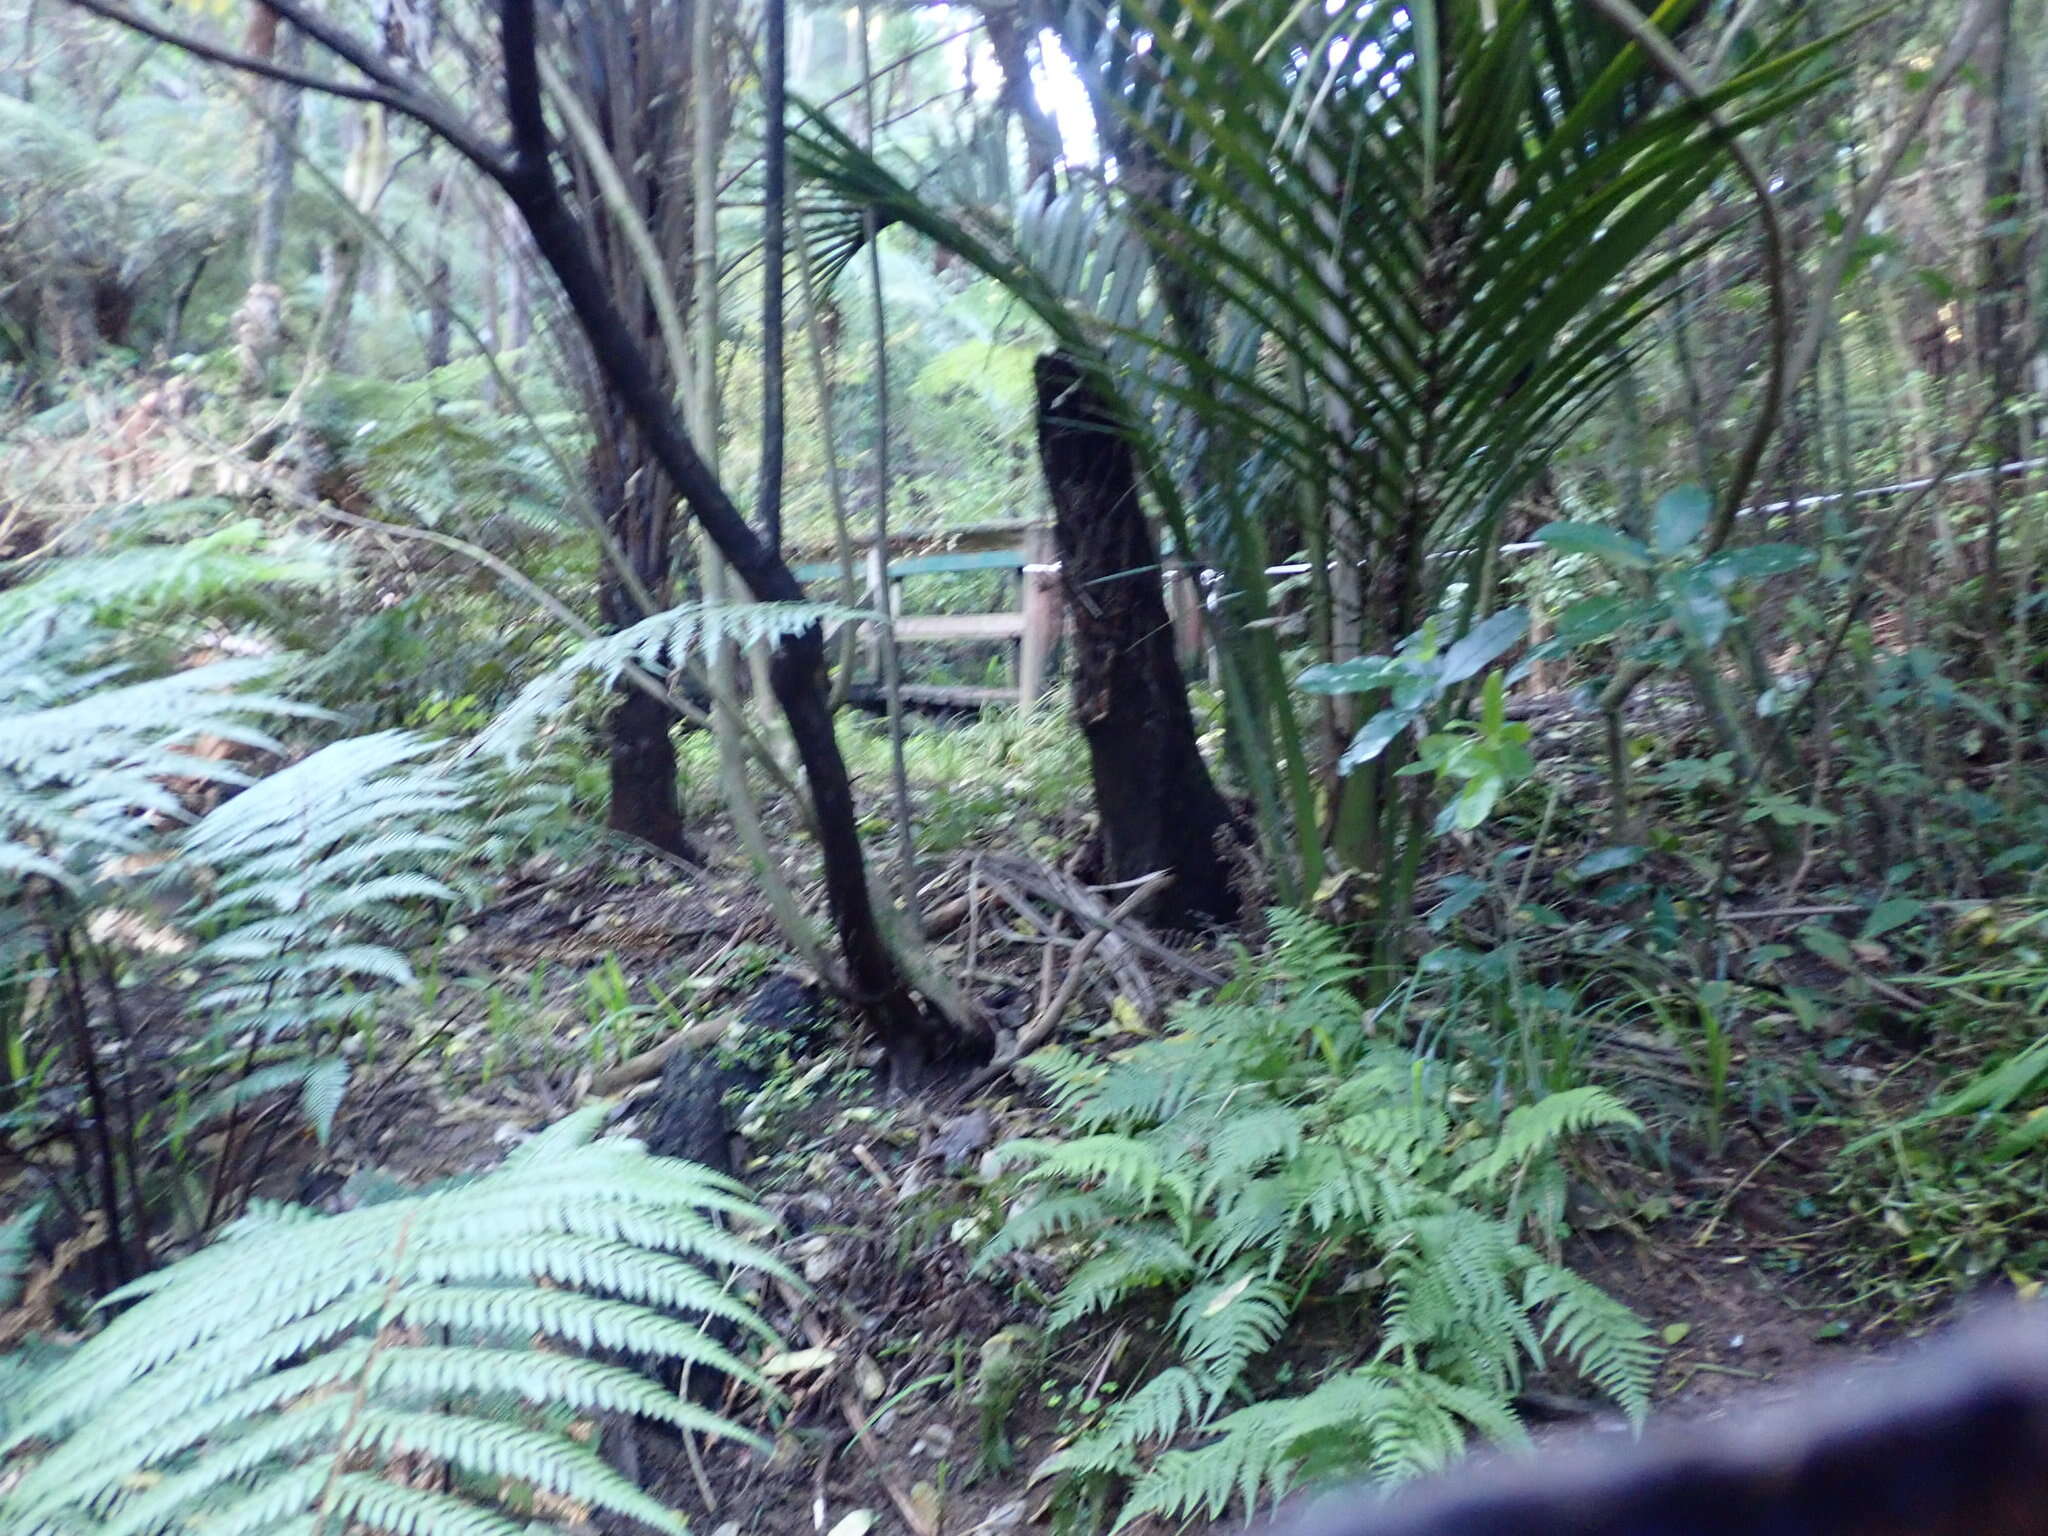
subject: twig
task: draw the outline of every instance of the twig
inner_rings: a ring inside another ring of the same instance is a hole
[[[670,1060],[680,1052],[717,1044],[730,1028],[730,1019],[705,1020],[676,1032],[660,1043],[593,1077],[586,1097],[606,1098],[660,1075]]]
[[[893,1199],[896,1194],[895,1185],[887,1171],[879,1162],[865,1143],[856,1143],[851,1150],[851,1154],[875,1180],[883,1193]]]
[[[1796,918],[1853,915],[1869,912],[1878,903],[1868,902],[1825,905],[1775,907],[1722,912],[1720,918],[1730,921],[1757,921]],[[1918,905],[1931,910],[1968,909],[1983,906],[1985,902],[1976,898],[1922,900]]]
[[[1100,928],[1111,923],[1109,911],[1090,888],[1070,878],[1024,860],[990,856],[982,862],[982,876],[1042,932],[1051,932],[1051,925],[1022,899],[1017,887],[1028,887],[1032,894],[1054,902],[1078,920]],[[1118,927],[1117,936],[1137,950],[1200,983],[1211,987],[1223,985],[1225,976],[1176,951],[1139,927]],[[1101,889],[1119,889],[1128,883]]]
[[[719,1511],[719,1502],[704,1467],[696,1433],[686,1428],[682,1434],[684,1449],[708,1517],[715,1519]]]
[[[874,1439],[859,1409],[850,1398],[842,1397],[840,1403],[842,1413],[852,1430],[856,1441],[875,1466],[876,1477],[906,1523],[917,1536],[938,1536],[938,1524],[928,1518],[883,1469],[885,1460],[881,1447]]]
[[[1716,1229],[1731,1207],[1734,1200],[1756,1177],[1762,1169],[1791,1147],[1805,1133],[1799,1132],[1788,1138],[1772,1149],[1734,1183],[1718,1203],[1712,1216],[1694,1240],[1693,1247],[1704,1247],[1711,1239]]]
[[[1018,1034],[1010,1052],[976,1074],[958,1096],[964,1100],[1002,1078],[1053,1033],[1081,987],[1087,971],[1087,963],[1098,944],[1114,932],[1113,923],[1149,899],[1174,878],[1172,871],[1160,870],[1147,877],[1110,914],[1111,926],[1094,929],[1080,941],[1069,958],[1067,973],[1058,991]],[[1046,952],[1049,959],[1053,952],[1049,947]]]

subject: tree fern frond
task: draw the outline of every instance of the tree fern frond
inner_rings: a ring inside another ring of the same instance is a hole
[[[566,709],[580,686],[611,687],[629,667],[637,667],[659,677],[679,668],[686,659],[728,642],[744,649],[818,626],[873,618],[865,611],[826,604],[772,602],[729,604],[685,603],[648,617],[620,631],[586,641],[572,655],[528,684],[473,742],[474,750],[512,758],[529,743],[543,722]]]
[[[0,1312],[10,1308],[18,1298],[34,1256],[34,1236],[46,1202],[32,1201],[27,1207],[0,1223]]]
[[[39,611],[58,610],[88,615],[94,623],[115,627],[141,616],[180,612],[217,617],[226,601],[264,589],[329,585],[337,579],[341,567],[332,547],[309,540],[274,540],[257,520],[245,517],[181,543],[140,545],[102,554],[72,555],[53,562],[46,571],[0,594],[0,628],[11,627]]]
[[[323,1218],[245,1220],[214,1245],[129,1290],[136,1303],[52,1371],[32,1382],[0,1450],[21,1460],[21,1476],[0,1497],[0,1524],[11,1530],[59,1529],[78,1518],[107,1533],[291,1530],[322,1509],[367,1531],[500,1531],[509,1514],[497,1505],[524,1487],[541,1488],[670,1531],[682,1524],[567,1433],[561,1414],[625,1411],[744,1440],[747,1432],[621,1366],[534,1347],[536,1337],[663,1360],[703,1362],[758,1384],[750,1369],[686,1318],[716,1311],[766,1339],[767,1327],[687,1258],[701,1247],[699,1198],[736,1205],[731,1182],[624,1143],[589,1142],[586,1120],[542,1162],[528,1160],[465,1184]],[[399,1454],[447,1468],[452,1491],[426,1499],[391,1482]],[[649,1230],[686,1238],[683,1249],[598,1235],[624,1224],[601,1211],[640,1211]],[[505,1230],[504,1207],[526,1207],[525,1240],[471,1248],[468,1233]],[[769,1268],[769,1256],[727,1233],[724,1252],[750,1267]]]

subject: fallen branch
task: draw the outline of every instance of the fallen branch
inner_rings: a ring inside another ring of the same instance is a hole
[[[1093,950],[1116,933],[1115,923],[1148,900],[1173,879],[1172,871],[1160,870],[1145,878],[1107,916],[1109,921],[1087,934],[1076,946],[1068,960],[1067,972],[1057,991],[1032,1020],[1019,1031],[1010,1050],[973,1077],[959,1096],[965,1100],[1007,1075],[1055,1031],[1082,986]]]
[[[658,1077],[672,1058],[681,1051],[714,1046],[722,1041],[732,1020],[720,1018],[700,1021],[674,1033],[660,1043],[593,1077],[588,1092],[588,1097],[608,1097]]]

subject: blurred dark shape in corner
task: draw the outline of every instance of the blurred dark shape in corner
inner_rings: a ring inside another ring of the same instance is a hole
[[[1533,1455],[1477,1458],[1386,1499],[1370,1490],[1339,1491],[1302,1500],[1276,1517],[1268,1536],[2048,1536],[2048,1302],[1988,1309],[1923,1344],[1845,1370],[1785,1400],[1733,1405],[1714,1421],[1654,1423],[1639,1441],[1586,1434],[1546,1441]]]

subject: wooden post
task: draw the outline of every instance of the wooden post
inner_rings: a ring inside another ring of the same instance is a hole
[[[884,622],[893,623],[898,608],[892,584],[884,580],[887,567],[886,551],[878,541],[870,545],[865,561],[867,595],[879,617],[864,638],[863,649],[873,682],[880,686],[882,669],[881,661],[883,640],[879,625]]]
[[[1532,561],[1525,587],[1526,605],[1529,615],[1529,644],[1532,649],[1541,645],[1551,638],[1553,630],[1549,611],[1536,587],[1535,578],[1542,573]],[[1515,691],[1532,696],[1543,696],[1552,691],[1552,666],[1548,660],[1534,660],[1528,663],[1524,686]]]
[[[1166,571],[1169,610],[1172,616],[1180,661],[1184,672],[1193,673],[1201,668],[1205,653],[1203,626],[1203,595],[1197,573],[1185,564],[1174,564]]]
[[[1017,662],[1018,708],[1025,713],[1032,710],[1045,689],[1048,661],[1060,634],[1063,611],[1057,572],[1033,568],[1055,565],[1058,556],[1052,527],[1038,525],[1027,532],[1024,545],[1025,567],[1022,573],[1020,600],[1023,623]]]

